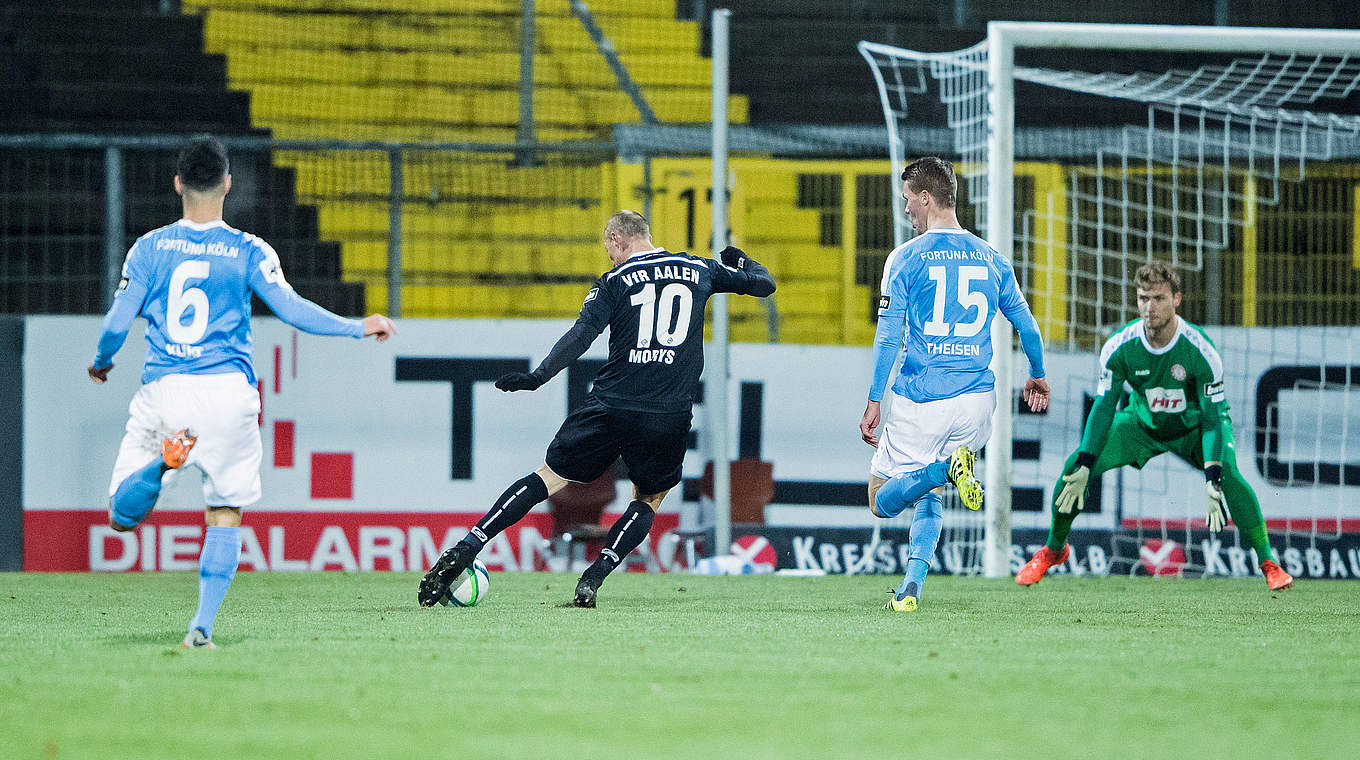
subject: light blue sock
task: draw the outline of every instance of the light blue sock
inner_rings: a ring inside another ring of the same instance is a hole
[[[901,513],[906,507],[915,503],[922,495],[948,483],[948,461],[934,463],[923,468],[895,476],[882,485],[876,495],[875,501],[878,514],[886,518],[894,517]]]
[[[942,498],[938,493],[928,492],[916,501],[909,539],[910,555],[903,581],[896,592],[898,596],[905,592],[909,584],[916,583],[916,596],[919,600],[925,578],[930,568],[942,529]]]
[[[213,624],[217,611],[235,575],[239,562],[241,547],[239,528],[210,526],[206,530],[200,561],[199,601],[196,614],[189,626],[190,632],[195,628],[202,629],[207,636],[211,637]]]
[[[113,519],[119,524],[129,528],[134,527],[142,521],[155,504],[161,491],[162,476],[167,469],[161,458],[158,457],[144,467],[134,472],[121,482],[112,497]]]

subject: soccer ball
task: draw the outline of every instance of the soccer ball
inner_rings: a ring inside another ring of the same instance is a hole
[[[446,606],[469,607],[480,603],[487,595],[489,588],[489,574],[486,565],[478,559],[474,559],[472,567],[455,580],[450,589],[450,594],[440,599],[440,604]]]

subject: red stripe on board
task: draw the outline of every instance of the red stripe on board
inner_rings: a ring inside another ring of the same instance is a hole
[[[265,407],[264,400],[264,380],[257,380],[257,388],[260,404],[260,412],[258,416],[257,423],[258,427],[263,427],[263,423]]]
[[[282,352],[281,346],[275,344],[274,349],[274,393],[277,394],[281,393]]]
[[[291,420],[274,420],[274,467],[279,468],[290,468],[294,466],[294,456],[295,422]]]
[[[298,511],[275,512],[245,510],[240,570],[424,570],[432,564],[443,548],[462,538],[482,515],[478,513],[418,513],[395,511],[334,512]],[[108,528],[106,510],[29,510],[24,513],[24,570],[29,571],[76,571],[197,570],[204,529],[202,511],[154,511],[134,533],[116,533]],[[546,569],[539,548],[541,538],[552,536],[552,514],[532,511],[479,555],[492,571]],[[661,535],[678,527],[678,513],[657,514],[649,539],[654,552]]]
[[[1275,518],[1266,520],[1268,530],[1298,533],[1315,531],[1327,534],[1360,532],[1360,519],[1346,518],[1341,519],[1323,518]],[[1191,529],[1204,529],[1204,522],[1203,518],[1184,519],[1126,518],[1122,523],[1122,527],[1134,529],[1185,529],[1188,523]]]

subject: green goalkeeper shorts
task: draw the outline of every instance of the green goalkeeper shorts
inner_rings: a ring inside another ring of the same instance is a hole
[[[1160,454],[1172,452],[1198,469],[1203,469],[1205,460],[1200,430],[1193,430],[1181,436],[1165,440],[1158,439],[1138,422],[1134,414],[1121,410],[1115,414],[1104,446],[1096,458],[1092,475],[1128,465],[1141,469],[1149,460]],[[1223,460],[1235,460],[1231,423],[1225,419],[1223,432],[1224,438]]]

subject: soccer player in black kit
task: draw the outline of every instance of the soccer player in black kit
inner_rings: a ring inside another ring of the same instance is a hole
[[[452,582],[469,567],[485,543],[523,518],[531,509],[570,482],[593,482],[621,455],[634,485],[634,498],[609,531],[599,558],[584,572],[575,589],[574,605],[595,608],[597,591],[605,579],[648,535],[655,513],[666,493],[679,482],[697,388],[703,365],[704,307],[712,293],[726,292],[763,297],[775,292],[775,284],[767,269],[734,247],[723,249],[717,261],[654,247],[645,217],[625,209],[611,216],[604,229],[604,247],[614,266],[587,291],[579,318],[534,371],[509,373],[495,381],[501,391],[535,390],[580,357],[605,328],[609,328],[609,358],[596,377],[587,401],[567,417],[548,448],[543,466],[509,486],[466,536],[443,553],[419,583],[418,602],[430,608],[448,594]]]

